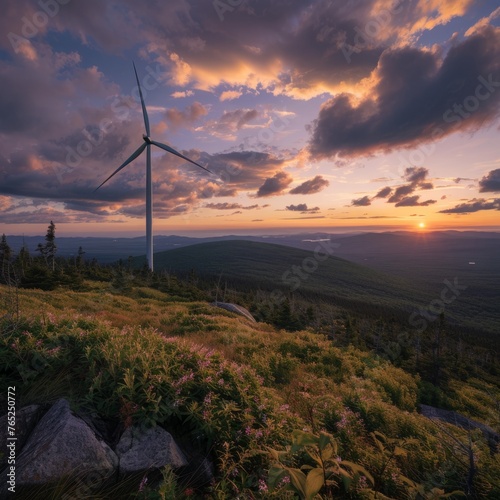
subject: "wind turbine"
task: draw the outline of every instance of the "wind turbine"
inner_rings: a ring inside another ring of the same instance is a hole
[[[159,142],[155,141],[150,138],[150,129],[149,120],[135,64],[133,63],[134,70],[139,91],[146,133],[142,135],[144,141],[134,153],[102,183],[93,191],[96,191],[121,170],[138,157],[146,148],[146,243],[146,257],[150,270],[153,270],[153,232],[152,228],[153,218],[152,174],[151,163],[151,146],[153,145],[185,160],[210,173],[211,171],[168,146]]]

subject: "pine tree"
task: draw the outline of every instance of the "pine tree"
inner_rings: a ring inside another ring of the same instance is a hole
[[[76,267],[81,268],[83,265],[84,261],[84,257],[85,251],[84,252],[82,246],[80,246],[78,250],[77,256],[76,259]]]
[[[5,234],[3,234],[0,241],[0,262],[3,265],[4,262],[10,262],[10,261],[12,257],[12,251],[9,245],[8,244],[7,239]]]
[[[22,278],[23,276],[24,278],[27,268],[29,267],[31,258],[28,249],[23,240],[23,245],[19,252],[19,253],[16,258],[16,264],[20,269]]]
[[[56,227],[52,220],[48,228],[47,233],[45,238],[46,242],[45,246],[46,250],[47,256],[52,265],[52,272],[55,268],[55,256],[57,249],[55,242],[55,231]]]
[[[9,264],[11,260],[12,256],[12,250],[8,244],[7,239],[5,234],[3,234],[0,241],[0,277],[6,280],[9,273]]]

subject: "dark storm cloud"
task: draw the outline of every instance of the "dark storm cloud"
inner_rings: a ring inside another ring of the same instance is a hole
[[[496,169],[491,171],[478,182],[480,187],[479,192],[500,192],[500,169]]]
[[[466,214],[480,211],[485,210],[500,210],[500,198],[495,199],[492,201],[488,201],[482,198],[478,199],[475,198],[469,201],[458,205],[453,208],[442,210],[438,213],[453,214]]]
[[[473,130],[498,117],[500,98],[500,28],[489,26],[452,47],[443,59],[439,51],[409,47],[386,50],[381,57],[376,71],[377,83],[371,93],[360,102],[355,102],[350,95],[342,94],[334,97],[324,105],[312,126],[310,150],[313,157],[319,159],[336,155],[347,156],[365,155],[377,151],[388,151],[397,147],[408,147],[439,138],[460,130]]]
[[[265,197],[270,196],[277,195],[281,193],[293,182],[293,178],[289,174],[285,172],[279,172],[270,178],[267,178],[264,182],[259,188],[255,196],[258,197]]]
[[[320,175],[314,176],[314,178],[304,182],[298,186],[290,190],[290,194],[312,194],[317,193],[328,186],[329,186],[329,181],[325,179]]]

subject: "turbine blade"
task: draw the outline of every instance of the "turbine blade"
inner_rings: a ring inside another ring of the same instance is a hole
[[[208,172],[212,174],[213,172],[194,161],[183,155],[172,148],[164,144],[151,140],[151,143],[160,148],[181,158],[191,163]]]
[[[93,191],[95,192],[101,187],[116,174],[126,166],[134,160],[143,152],[147,145],[147,144],[145,141],[123,164],[117,169],[103,182]]]
[[[142,91],[139,80],[137,72],[135,65],[135,63],[133,63],[134,70],[136,78],[140,96],[143,114],[146,132],[147,136],[150,136],[150,129],[149,120],[145,104],[143,97]]]

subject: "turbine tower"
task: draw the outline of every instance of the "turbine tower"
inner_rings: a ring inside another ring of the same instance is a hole
[[[155,141],[150,138],[150,129],[149,120],[135,64],[133,63],[134,70],[139,91],[146,133],[142,135],[144,141],[134,153],[102,183],[93,191],[95,192],[116,174],[139,156],[146,148],[146,257],[150,270],[153,270],[153,204],[152,181],[151,158],[151,146],[153,145],[185,160],[210,173],[211,171],[168,146],[159,142]]]

